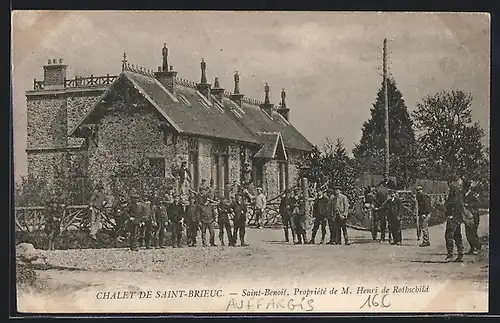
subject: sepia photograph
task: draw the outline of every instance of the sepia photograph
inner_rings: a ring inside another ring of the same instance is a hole
[[[11,31],[14,209],[12,215],[15,271],[16,307],[19,313],[57,314],[198,313],[485,313],[489,311],[490,112],[490,14],[469,12],[213,11],[39,11],[19,10],[11,12]]]

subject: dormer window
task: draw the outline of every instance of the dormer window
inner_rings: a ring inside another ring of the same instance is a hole
[[[198,98],[198,102],[206,109],[210,109],[210,107],[203,101],[205,100],[199,99]]]
[[[191,104],[186,97],[181,94],[179,94],[179,97],[184,104],[188,106],[191,106]]]
[[[231,109],[231,110],[238,118],[242,119],[243,117],[238,111],[237,109]]]
[[[219,103],[217,102],[215,102],[214,106],[215,104],[215,106],[221,113],[225,113],[223,106]]]

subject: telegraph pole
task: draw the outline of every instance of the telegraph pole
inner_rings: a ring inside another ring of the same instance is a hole
[[[385,169],[384,174],[390,175],[389,174],[389,119],[388,98],[387,75],[387,40],[385,37],[383,44],[383,83],[384,93],[385,127],[385,161],[384,159]]]

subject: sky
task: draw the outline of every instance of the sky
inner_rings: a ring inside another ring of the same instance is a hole
[[[291,123],[314,144],[322,146],[327,137],[331,139],[342,138],[349,152],[360,139],[363,123],[369,119],[371,108],[381,84],[382,48],[383,39],[388,38],[388,56],[389,70],[403,96],[409,111],[413,111],[423,97],[445,90],[462,90],[473,94],[472,116],[485,130],[484,144],[489,146],[490,84],[490,18],[488,14],[468,13],[293,12],[194,12],[32,11],[18,11],[12,13],[12,57],[14,165],[15,180],[26,174],[26,102],[25,91],[33,88],[33,79],[43,80],[43,66],[49,58],[63,58],[68,67],[67,78],[78,76],[116,75],[120,74],[122,56],[126,51],[129,63],[155,70],[161,65],[161,49],[166,42],[169,51],[169,62],[182,78],[199,82],[201,58],[206,61],[209,82],[218,76],[221,87],[233,92],[234,85],[233,76],[236,70],[240,75],[240,92],[249,97],[263,101],[265,83],[269,83],[271,103],[279,104],[281,88],[285,88]]]

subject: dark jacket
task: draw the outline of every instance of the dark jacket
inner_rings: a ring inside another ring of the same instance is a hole
[[[279,211],[281,215],[286,215],[287,211],[288,213],[287,202],[288,198],[286,197],[281,197],[279,208]]]
[[[389,191],[387,187],[382,185],[380,185],[376,188],[375,201],[375,207],[379,207],[388,199],[389,195]]]
[[[54,203],[49,203],[46,207],[46,218],[45,231],[46,233],[55,232],[59,232],[63,214],[64,208],[60,205],[62,204]]]
[[[243,227],[246,223],[246,221],[247,207],[245,203],[239,203],[235,201],[231,205],[231,209],[233,210],[234,214],[234,224],[239,226],[243,225]]]
[[[422,215],[431,213],[432,209],[431,208],[430,196],[424,193],[421,193],[416,195],[417,202],[418,206],[418,215]]]
[[[453,196],[448,198],[446,203],[445,210],[445,216],[447,217],[451,217],[455,220],[459,222],[463,222],[463,215],[464,207],[463,202],[460,198]]]
[[[200,220],[199,213],[198,205],[194,204],[189,204],[191,205],[186,206],[185,213],[185,221],[191,223],[199,223]]]
[[[129,218],[135,222],[138,222],[142,221],[143,217],[143,211],[141,205],[137,202],[129,202],[127,206],[125,210],[125,211]]]
[[[209,204],[205,205],[204,206],[203,204],[198,206],[199,209],[200,219],[201,222],[206,224],[214,222],[215,220],[213,212],[213,206]]]
[[[403,205],[401,199],[395,196],[393,200],[389,198],[382,208],[386,210],[388,218],[397,219],[399,220],[401,217],[401,213],[403,210]]]
[[[327,216],[328,215],[329,205],[329,199],[325,196],[320,197],[322,198],[318,198],[314,201],[313,208],[313,217],[316,218],[323,218]]]
[[[218,223],[221,224],[228,224],[229,222],[229,215],[231,212],[231,206],[229,205],[227,205],[222,202],[220,202],[218,206]]]
[[[173,223],[177,223],[181,221],[184,217],[185,215],[184,206],[180,202],[178,203],[173,203],[168,211],[168,216],[169,220]]]

